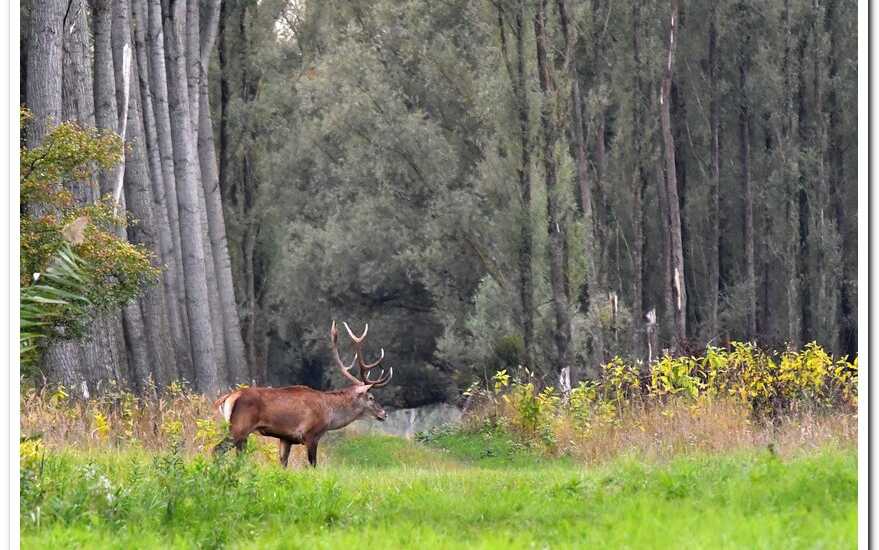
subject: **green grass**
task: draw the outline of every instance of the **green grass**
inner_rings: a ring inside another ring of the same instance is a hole
[[[504,435],[488,432],[466,435],[440,432],[417,444],[386,437],[335,438],[326,442],[327,457],[317,471],[260,465],[251,457],[233,457],[216,462],[202,457],[184,460],[172,455],[150,456],[145,453],[53,454],[22,476],[22,548],[167,548],[340,548],[533,548],[606,547],[621,548],[856,548],[857,502],[857,458],[855,450],[830,449],[784,461],[765,451],[731,456],[686,456],[664,464],[645,464],[632,458],[590,469],[569,460],[544,459],[529,453]]]

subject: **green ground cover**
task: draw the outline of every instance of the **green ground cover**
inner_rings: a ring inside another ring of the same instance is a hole
[[[854,449],[825,448],[819,452],[783,459],[766,450],[723,456],[685,456],[663,463],[644,463],[634,456],[591,468],[570,459],[548,459],[530,453],[501,432],[472,434],[441,433],[418,442],[378,436],[336,437],[326,442],[322,465],[315,471],[299,466],[285,471],[246,455],[215,461],[206,457],[185,458],[172,452],[154,455],[137,451],[89,453],[47,451],[42,458],[28,460],[22,472],[22,548],[351,548],[572,548],[856,548],[857,504],[857,455]]]

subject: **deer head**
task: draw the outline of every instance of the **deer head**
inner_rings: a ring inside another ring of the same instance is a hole
[[[349,390],[355,395],[355,401],[358,408],[362,408],[363,414],[371,414],[380,421],[384,421],[386,417],[385,411],[369,391],[374,388],[385,386],[390,380],[393,375],[392,367],[386,373],[382,367],[379,377],[374,380],[370,378],[370,371],[376,368],[382,361],[384,357],[384,352],[382,347],[379,359],[371,363],[366,363],[364,359],[363,346],[368,330],[368,323],[360,336],[356,336],[347,324],[343,324],[352,342],[354,350],[354,357],[350,364],[346,367],[340,356],[338,348],[338,331],[334,320],[331,327],[331,343],[335,361],[344,376],[354,384]],[[359,378],[351,374],[351,370],[356,364],[359,368]]]

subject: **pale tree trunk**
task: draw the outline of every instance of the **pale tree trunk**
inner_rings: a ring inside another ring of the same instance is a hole
[[[670,110],[674,55],[676,44],[676,32],[678,21],[678,0],[671,0],[671,10],[668,49],[664,73],[661,84],[660,107],[660,114],[665,156],[665,182],[668,214],[667,221],[670,259],[669,266],[673,295],[674,345],[677,352],[682,350],[686,340],[686,291],[680,214],[675,161],[675,151],[671,125]]]
[[[542,93],[541,110],[541,123],[543,138],[543,157],[544,173],[547,196],[547,229],[549,236],[549,249],[550,279],[555,322],[554,340],[556,347],[555,367],[562,379],[569,379],[569,351],[571,336],[571,324],[568,306],[568,297],[565,292],[565,270],[563,244],[565,237],[557,186],[557,167],[555,159],[555,147],[557,132],[553,106],[557,101],[555,86],[552,80],[551,69],[547,56],[546,15],[547,0],[541,0],[538,5],[534,20],[534,25],[540,88]]]
[[[68,2],[64,0],[41,0],[33,2],[27,56],[27,81],[26,85],[27,105],[33,116],[28,131],[28,147],[39,146],[50,129],[59,123],[62,112],[62,72],[64,19]]]
[[[134,47],[131,34],[130,7],[125,0],[114,2],[114,34],[113,41],[115,58],[122,60],[126,47],[131,57],[131,69],[126,81],[122,81],[122,86],[127,86],[128,102],[126,141],[126,155],[124,179],[124,193],[128,210],[137,221],[128,228],[129,241],[147,248],[157,260],[161,257],[157,234],[159,230],[153,207],[151,176],[148,169],[143,116],[140,104],[139,83],[141,79],[138,64],[134,57]],[[137,383],[142,394],[149,391],[151,381],[163,388],[177,376],[163,286],[150,286],[139,300],[149,357],[149,370],[138,374]]]
[[[520,3],[515,9],[513,29],[515,41],[515,68],[509,58],[507,51],[505,28],[506,24],[502,5],[499,5],[498,21],[504,57],[513,92],[519,128],[518,136],[520,151],[520,161],[517,169],[520,204],[518,266],[520,282],[519,287],[519,296],[521,308],[521,319],[524,354],[524,364],[532,370],[536,367],[534,360],[534,299],[532,258],[533,240],[531,217],[532,196],[531,191],[531,157],[529,107],[526,82],[524,41],[525,35],[525,3]]]
[[[213,255],[213,251],[210,245],[210,233],[207,212],[207,205],[200,163],[195,168],[196,178],[200,183],[197,189],[199,207],[198,211],[201,225],[205,274],[208,291],[208,301],[213,338],[213,348],[219,387],[227,386],[226,352],[223,337],[222,311]],[[201,54],[200,43],[201,26],[199,4],[199,0],[179,0],[185,3],[185,33],[182,37],[185,49],[186,93],[193,143],[197,145],[199,137],[200,77],[200,58]]]
[[[85,397],[96,391],[99,382],[112,380],[117,383],[126,383],[127,364],[119,312],[103,315],[92,321],[81,341],[63,343],[62,348],[71,347],[69,351],[61,352],[61,347],[50,354],[56,361],[69,362],[75,357],[78,363],[74,389]],[[85,0],[74,0],[68,8],[64,32],[63,108],[62,120],[76,120],[85,128],[95,128],[95,112],[88,14]],[[76,182],[70,187],[78,205],[90,204],[101,195],[96,177],[88,181]]]
[[[190,371],[192,366],[184,366],[191,362],[179,305],[181,301],[179,294],[181,273],[178,267],[179,263],[172,230],[168,218],[166,195],[165,173],[163,169],[152,93],[150,87],[149,58],[147,49],[146,32],[148,25],[147,6],[145,0],[132,0],[132,7],[134,38],[137,63],[137,72],[144,126],[145,142],[149,164],[152,200],[152,211],[155,229],[158,234],[160,257],[163,265],[162,274],[166,310],[175,353],[176,362],[168,372],[169,376],[178,377]],[[164,78],[164,71],[160,76]]]
[[[177,1],[173,10],[164,12],[165,50],[167,58],[169,102],[171,116],[175,123],[171,129],[174,154],[174,164],[181,239],[186,300],[196,387],[200,391],[211,394],[219,389],[214,349],[214,339],[210,315],[209,297],[205,266],[203,242],[198,189],[200,185],[199,177],[197,149],[191,124],[187,94],[187,77],[184,38],[186,30],[185,3]]]
[[[210,16],[206,23],[202,47],[201,60],[199,64],[200,75],[199,94],[200,98],[198,147],[206,206],[209,234],[222,318],[222,329],[220,333],[225,344],[226,366],[230,383],[240,383],[248,381],[249,374],[244,355],[244,347],[239,322],[226,235],[223,209],[221,199],[210,109],[207,76],[208,63],[216,31],[219,14],[219,2],[214,2],[211,7]]]
[[[186,79],[191,125],[192,130],[197,133],[199,113],[199,96],[200,62],[201,53],[200,44],[201,28],[199,4],[199,0],[174,0],[186,3],[186,31],[184,36],[187,80]]]
[[[65,26],[64,22],[67,1],[37,1],[32,5],[30,37],[27,46],[27,58],[26,103],[33,117],[28,128],[27,137],[28,146],[32,148],[41,145],[46,136],[62,119],[63,57]],[[81,359],[79,342],[69,340],[57,340],[50,344],[43,356],[41,368],[47,380],[60,383],[69,388],[77,389],[87,373]],[[88,388],[83,388],[83,393],[88,395]],[[67,39],[76,38],[75,34]]]
[[[114,60],[113,35],[119,32],[119,24],[127,25],[127,16],[122,23],[123,14],[116,2],[94,1],[95,54],[95,101],[97,126],[122,134],[121,114],[119,110],[120,100],[124,93],[122,89],[123,75],[121,53]],[[135,381],[138,389],[143,387],[141,381],[150,371],[150,356],[143,325],[144,320],[138,303],[125,305],[122,312],[122,326],[129,367],[129,377]],[[101,179],[101,193],[105,196],[112,196],[115,192],[120,171],[125,171],[125,161],[113,170],[106,172]],[[127,229],[119,226],[116,235],[127,240]],[[119,200],[118,211],[125,212],[124,196]]]
[[[164,193],[168,224],[172,236],[177,285],[176,294],[178,315],[181,323],[183,343],[181,347],[185,348],[184,361],[178,365],[182,377],[194,382],[195,375],[191,353],[188,312],[186,304],[186,294],[183,266],[176,179],[168,97],[168,73],[165,59],[163,18],[160,0],[135,0],[139,3],[147,2],[148,10],[147,42],[150,61],[150,90],[152,94]]]

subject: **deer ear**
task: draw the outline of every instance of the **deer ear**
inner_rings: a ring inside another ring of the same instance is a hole
[[[359,385],[355,387],[355,393],[359,395],[364,393],[371,389],[372,385],[370,384],[362,384],[364,385]]]

